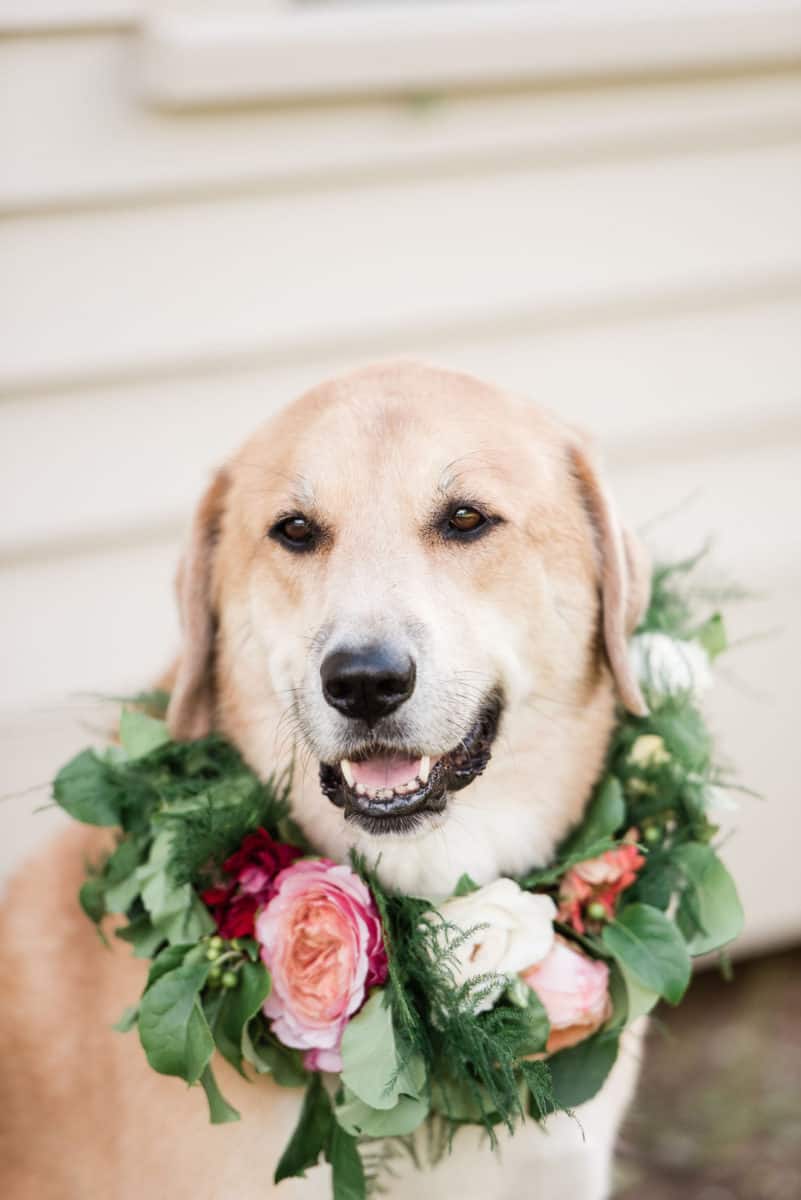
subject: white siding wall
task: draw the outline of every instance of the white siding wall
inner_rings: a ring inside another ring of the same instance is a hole
[[[715,565],[756,594],[733,615],[736,635],[767,634],[734,653],[711,707],[726,752],[765,801],[743,801],[739,836],[726,848],[747,898],[750,946],[801,934],[801,901],[797,883],[800,673],[801,533],[801,62],[729,64],[725,72],[676,69],[650,79],[622,77],[445,93],[425,99],[371,99],[161,110],[142,101],[132,5],[43,3],[23,20],[0,12],[0,225],[0,629],[0,760],[3,764],[0,855],[7,868],[46,832],[55,815],[30,815],[45,793],[19,793],[44,781],[99,717],[85,694],[138,688],[160,670],[174,643],[171,579],[182,527],[210,469],[264,415],[328,372],[373,357],[406,353],[469,369],[533,396],[597,431],[623,508],[636,525],[692,501],[649,531],[655,546],[685,551],[708,532],[716,536]]]

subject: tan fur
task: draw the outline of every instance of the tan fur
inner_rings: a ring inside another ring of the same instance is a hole
[[[342,858],[352,845],[375,860],[387,884],[434,896],[447,893],[464,870],[481,883],[544,862],[580,814],[601,766],[612,723],[615,691],[632,711],[642,711],[643,699],[628,667],[625,642],[647,599],[647,570],[640,546],[620,526],[584,438],[554,418],[471,378],[412,364],[386,364],[336,379],[307,394],[261,428],[216,476],[198,509],[178,580],[183,639],[168,718],[175,736],[192,738],[215,726],[225,731],[263,775],[296,759],[292,798],[295,815],[321,850]],[[102,836],[74,830],[27,867],[10,888],[0,931],[7,969],[0,1004],[0,1032],[9,1062],[4,1099],[2,1159],[14,1200],[158,1197],[250,1200],[271,1194],[271,1170],[297,1115],[297,1097],[262,1080],[250,1087],[220,1064],[222,1088],[244,1114],[240,1126],[207,1127],[202,1096],[149,1071],[135,1036],[111,1033],[110,1025],[141,989],[143,967],[120,948],[105,950],[74,902],[86,854],[97,854]],[[501,731],[485,775],[452,798],[445,813],[413,835],[376,838],[350,825],[319,791],[317,761],[335,754],[339,730],[319,696],[319,656],[330,639],[365,632],[408,638],[418,656],[418,688],[408,703],[410,738],[420,753],[443,754],[457,744],[486,689],[501,683],[507,701]],[[451,1159],[431,1175],[400,1180],[392,1195],[521,1195],[520,1172],[531,1172],[542,1200],[595,1200],[606,1195],[611,1145],[636,1074],[636,1035],[601,1095],[580,1112],[587,1141],[567,1119],[555,1121],[548,1135],[526,1130],[504,1148],[507,1170],[500,1171],[472,1133],[463,1134]],[[487,537],[468,545],[445,544],[431,528],[432,513],[447,499],[484,505],[505,519]],[[315,555],[294,555],[264,535],[278,516],[298,509],[319,518],[331,535]],[[282,1184],[278,1196],[326,1194],[323,1169],[305,1184]]]

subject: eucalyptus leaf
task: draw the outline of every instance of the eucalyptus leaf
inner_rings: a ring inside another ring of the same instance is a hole
[[[401,1096],[391,1108],[374,1109],[346,1088],[342,1102],[337,1105],[334,1112],[337,1122],[352,1136],[380,1137],[405,1136],[413,1132],[428,1115],[429,1103],[426,1097]]]
[[[277,1184],[286,1178],[305,1175],[306,1170],[317,1164],[321,1155],[328,1148],[333,1121],[330,1102],[319,1074],[313,1074],[309,1081],[297,1125],[277,1165],[273,1180]]]
[[[554,1097],[559,1108],[572,1109],[593,1098],[603,1085],[617,1058],[619,1046],[619,1034],[615,1031],[603,1031],[572,1047],[552,1055],[548,1060]]]
[[[674,923],[659,910],[643,904],[636,903],[627,906],[603,930],[603,942],[623,968],[631,972],[644,987],[656,992],[671,1004],[678,1004],[688,986],[691,970],[690,958],[684,942]]]
[[[359,1013],[346,1024],[342,1040],[342,1079],[344,1084],[369,1107],[375,1109],[391,1109],[401,1095],[415,1096],[419,1094],[419,1067],[402,1064],[397,1049],[391,1010],[386,992],[376,989]]]
[[[242,1074],[243,1033],[248,1023],[260,1010],[270,991],[270,975],[264,964],[245,961],[238,971],[238,985],[223,996],[220,1008],[213,1030],[216,1045],[225,1058]]]
[[[332,1169],[333,1200],[366,1200],[366,1182],[364,1168],[357,1147],[355,1138],[345,1131],[335,1120],[331,1125],[329,1140],[326,1150],[326,1157]]]
[[[463,873],[458,880],[453,892],[453,897],[461,897],[472,893],[479,890],[479,886],[467,873]]]
[[[170,735],[165,722],[133,709],[124,709],[121,715],[119,725],[119,733],[120,741],[129,759],[134,760],[145,757],[170,741]]]
[[[151,958],[165,940],[163,932],[154,928],[148,915],[143,915],[134,919],[126,926],[115,931],[116,937],[132,946],[135,957],[147,959]]]
[[[199,1078],[205,1092],[209,1108],[210,1120],[212,1124],[220,1124],[240,1121],[240,1114],[221,1094],[214,1075],[210,1066],[206,1066]]]
[[[149,914],[154,927],[162,931],[165,938],[172,944],[196,940],[214,930],[215,926],[206,908],[202,904],[189,883],[176,884],[170,871],[173,842],[173,832],[162,828],[154,839],[148,861],[137,869],[137,876],[140,882],[142,901]]]
[[[199,1079],[211,1056],[214,1044],[212,1036],[198,1000],[198,995],[205,983],[208,973],[208,963],[177,967],[158,978],[142,997],[138,1025],[140,1039],[150,1064],[159,1073],[182,1077],[190,1084]]]
[[[596,844],[613,836],[626,823],[626,809],[623,792],[620,782],[614,776],[608,776],[596,791],[588,806],[581,824],[577,831],[571,835],[563,849],[564,853],[574,856],[582,852],[591,852]]]
[[[704,647],[711,661],[727,649],[727,638],[722,613],[715,613],[695,632],[695,639]]]
[[[129,1032],[137,1023],[139,1010],[138,1005],[126,1007],[120,1018],[112,1027],[114,1031],[122,1033]]]
[[[114,771],[95,754],[94,750],[88,749],[78,754],[59,771],[53,785],[54,800],[72,817],[83,823],[99,826],[115,826],[121,824],[124,793]]]
[[[270,1034],[264,1033],[264,1023],[256,1019],[245,1026],[242,1036],[242,1054],[245,1060],[253,1066],[259,1074],[270,1073],[276,1083],[280,1086],[293,1088],[306,1086],[308,1079],[308,1074],[303,1065],[302,1057],[299,1051],[283,1046]]]
[[[675,849],[674,857],[689,884],[692,895],[682,897],[677,916],[678,924],[685,938],[690,955],[701,955],[720,948],[735,939],[742,931],[744,915],[733,879],[713,850],[708,846],[697,843],[688,843]],[[692,898],[692,916],[690,907]]]
[[[106,891],[104,882],[100,877],[90,876],[79,889],[79,903],[86,914],[96,925],[100,922],[106,913]]]

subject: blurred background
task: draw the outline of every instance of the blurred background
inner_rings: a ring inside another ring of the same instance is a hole
[[[800,1106],[801,836],[801,671],[801,0],[556,0],[449,2],[301,0],[0,0],[0,874],[58,827],[59,815],[43,807],[53,770],[110,720],[96,697],[140,689],[160,673],[176,642],[171,583],[184,526],[211,470],[261,418],[328,373],[375,358],[409,354],[473,372],[548,405],[597,434],[621,508],[658,554],[687,554],[712,537],[707,576],[750,593],[728,616],[733,650],[723,661],[709,710],[725,757],[760,798],[741,796],[723,852],[741,887],[748,920],[733,986],[706,974],[685,1008],[658,1021],[644,1083],[622,1145],[621,1197],[789,1200],[801,1195]]]

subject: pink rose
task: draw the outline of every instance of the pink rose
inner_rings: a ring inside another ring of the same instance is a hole
[[[618,896],[635,881],[639,870],[645,864],[645,859],[634,844],[640,835],[635,828],[627,833],[623,844],[595,858],[586,860],[567,871],[561,882],[559,892],[559,920],[570,924],[580,933],[584,933],[587,906],[592,903],[600,903],[609,919],[614,917]]]
[[[551,1053],[575,1044],[595,1032],[611,1016],[611,1003],[608,992],[609,971],[605,963],[590,958],[558,935],[552,949],[543,961],[521,973],[522,979],[535,991],[546,1011],[552,1028],[545,1051]]]
[[[273,897],[256,918],[255,935],[261,946],[262,957],[272,976],[272,990],[262,1009],[273,1021],[273,1032],[286,1045],[306,1050],[305,1062],[308,1069],[341,1070],[340,1042],[348,1019],[362,1006],[369,988],[384,982],[388,971],[379,915],[369,889],[349,867],[326,859],[302,860],[283,870],[273,882]]]

